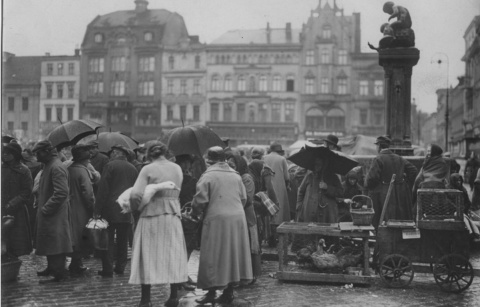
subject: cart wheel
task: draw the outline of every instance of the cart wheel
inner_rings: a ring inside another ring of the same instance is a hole
[[[443,291],[454,293],[459,293],[467,289],[473,281],[474,273],[472,265],[464,256],[457,254],[450,254],[443,256],[436,262],[433,273],[436,283]]]
[[[414,274],[413,268],[408,258],[402,255],[398,254],[393,254],[385,257],[382,261],[379,268],[379,273],[382,280],[389,286],[395,288],[400,288],[408,286],[411,282],[413,280]]]

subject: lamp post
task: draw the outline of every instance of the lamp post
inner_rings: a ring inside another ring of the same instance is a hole
[[[442,55],[444,56],[446,60],[447,70],[447,77],[446,98],[445,119],[445,152],[448,152],[448,137],[449,117],[449,60],[448,55],[442,52],[438,52],[437,54]],[[441,65],[444,61],[440,58],[435,61],[438,65]]]

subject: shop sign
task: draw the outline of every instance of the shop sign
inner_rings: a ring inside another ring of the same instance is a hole
[[[317,131],[305,131],[305,136],[308,137],[325,137],[329,135],[334,135],[338,137],[343,137],[345,133],[336,131],[331,132]]]

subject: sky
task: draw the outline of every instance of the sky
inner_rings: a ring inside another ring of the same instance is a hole
[[[458,83],[457,77],[465,74],[465,63],[460,60],[465,52],[465,43],[463,37],[468,26],[476,15],[480,15],[480,0],[402,0],[394,3],[404,6],[410,11],[416,38],[416,46],[420,51],[420,61],[413,69],[412,82],[412,96],[421,111],[430,113],[435,112],[437,107],[436,90],[448,85],[455,87]],[[73,55],[74,49],[80,47],[88,24],[98,15],[103,15],[116,11],[134,9],[134,0],[3,0],[2,17],[2,49],[18,56],[43,55],[48,52],[52,55]],[[268,21],[271,28],[285,28],[285,23],[290,22],[293,28],[301,28],[302,24],[307,22],[310,12],[318,6],[319,0],[149,0],[149,9],[166,9],[179,14],[183,17],[190,35],[200,35],[200,41],[208,44],[227,31],[237,29],[256,29],[265,28]],[[361,43],[363,52],[369,52],[367,41],[376,46],[382,35],[379,30],[381,24],[388,21],[389,16],[382,11],[384,0],[337,0],[337,5],[345,10],[346,16],[358,11],[361,15]],[[322,0],[322,5],[327,1],[333,4],[333,0]],[[439,66],[438,60],[443,61]]]

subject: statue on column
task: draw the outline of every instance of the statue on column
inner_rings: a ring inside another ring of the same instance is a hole
[[[378,51],[382,49],[401,47],[415,47],[415,36],[414,32],[411,28],[412,22],[409,11],[405,7],[393,4],[394,2],[389,1],[384,4],[383,9],[384,12],[390,15],[388,21],[396,17],[398,19],[391,23],[385,23],[381,25],[380,30],[384,35],[382,39],[379,42],[379,46],[375,47],[369,43],[368,44],[371,49]]]

